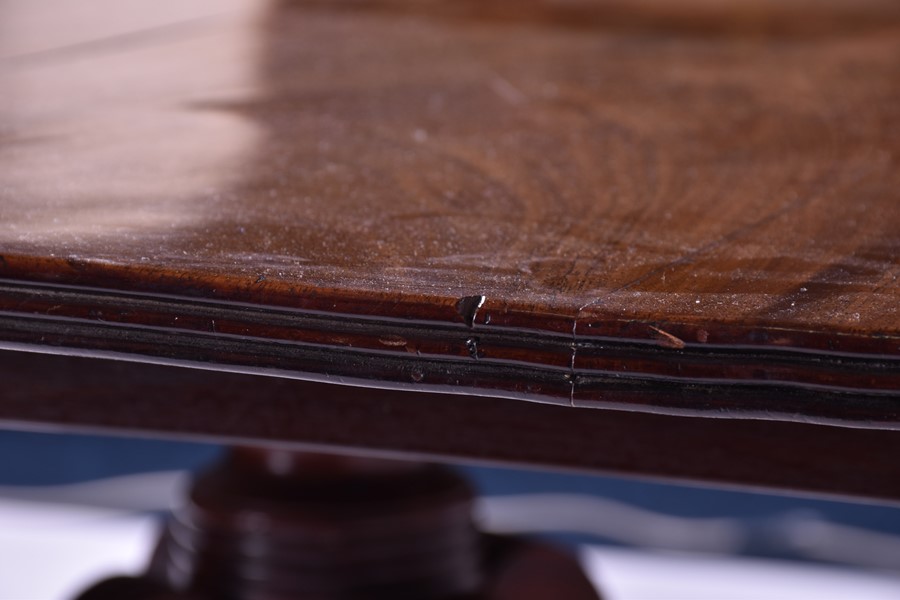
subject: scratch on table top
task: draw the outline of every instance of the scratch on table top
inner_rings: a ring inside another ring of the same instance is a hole
[[[647,326],[659,335],[657,339],[659,345],[670,348],[681,349],[686,345],[684,341],[676,336],[663,330],[653,326]]]

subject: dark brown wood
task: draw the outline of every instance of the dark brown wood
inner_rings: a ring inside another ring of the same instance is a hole
[[[175,591],[163,584],[148,577],[142,576],[118,576],[100,581],[79,593],[75,600],[121,600],[125,598],[132,600],[201,600],[186,594]]]
[[[793,493],[900,502],[900,435],[893,431],[736,419],[690,418],[549,405],[489,398],[354,388],[274,378],[58,356],[7,352],[0,355],[0,422],[6,427],[71,430],[261,444],[273,447],[456,461],[470,461],[562,469],[754,489],[777,489]]]
[[[468,520],[468,493],[440,470],[370,471],[357,460],[304,461],[258,478],[259,459],[300,448],[506,462],[899,501],[900,491],[900,168],[900,6],[892,0],[734,0],[730,2],[642,0],[388,0],[164,3],[136,0],[124,16],[113,0],[89,0],[57,13],[56,2],[12,0],[0,6],[0,351],[0,422],[13,426],[54,427],[251,442],[282,449],[276,454],[252,452],[246,478],[239,461],[199,479],[190,503],[164,537],[151,575],[170,584],[161,588],[145,577],[103,583],[85,596],[176,597],[172,584],[202,597],[261,599],[302,592],[311,597],[508,598],[595,597],[574,561],[541,545],[478,537]],[[367,490],[363,496],[327,480],[336,467]],[[390,554],[408,558],[396,572],[383,560]],[[373,583],[392,573],[388,593]],[[362,391],[323,383],[389,388]]]
[[[682,2],[545,0],[443,3],[407,0],[200,3],[192,8],[163,7],[143,25],[123,17],[97,23],[109,0],[90,0],[98,10],[42,19],[43,4],[19,0],[0,7],[0,90],[0,346],[353,383],[669,413],[744,416],[896,426],[900,393],[900,111],[900,8],[891,0]]]
[[[543,600],[560,596],[573,600],[597,600],[598,593],[586,577],[577,561],[569,554],[544,542],[499,536],[485,536],[487,551],[487,566],[492,575],[485,584],[485,589],[481,595],[468,596],[454,600]],[[95,584],[78,596],[76,600],[120,600],[125,597],[131,600],[211,600],[206,597],[201,598],[175,591],[147,575],[138,577],[114,577]]]
[[[135,596],[149,600],[190,596],[206,600],[543,600],[554,596],[580,600],[601,600],[574,557],[543,543],[480,533],[473,522],[473,493],[465,479],[447,467],[419,463],[247,448],[233,449],[219,463],[196,476],[185,503],[169,518],[145,575],[138,578],[114,578],[86,590],[78,600],[102,600]]]
[[[413,600],[462,598],[482,589],[486,573],[481,539],[472,518],[473,492],[461,477],[446,467],[394,461],[346,458],[244,448],[235,450],[219,464],[196,477],[185,505],[174,512],[167,525],[148,573],[171,587],[209,599],[270,600],[281,598],[342,599],[407,598]]]

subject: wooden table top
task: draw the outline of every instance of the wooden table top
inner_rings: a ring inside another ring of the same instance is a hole
[[[556,0],[442,2],[426,0],[164,2],[92,0],[70,6],[47,0],[11,0],[0,5],[0,348],[115,358],[311,380],[665,413],[760,418],[900,429],[900,5],[892,0],[768,1]]]

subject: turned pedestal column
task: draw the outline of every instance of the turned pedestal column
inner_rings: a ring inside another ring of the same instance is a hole
[[[451,468],[432,464],[246,448],[232,449],[219,463],[196,476],[185,503],[169,516],[145,577],[109,580],[84,593],[79,600],[97,600],[126,595],[139,599],[192,598],[199,600],[532,600],[555,598],[597,600],[598,596],[572,557],[543,543],[483,534],[473,520],[474,493],[466,481]]]

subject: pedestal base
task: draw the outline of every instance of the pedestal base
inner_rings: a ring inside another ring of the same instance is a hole
[[[532,600],[558,598],[593,600],[600,598],[573,557],[541,542],[482,534],[472,520],[473,493],[467,482],[451,469],[436,465],[242,448],[231,451],[222,462],[195,478],[187,503],[170,517],[145,577],[108,580],[83,593],[78,600],[102,600],[108,598],[226,600]]]

